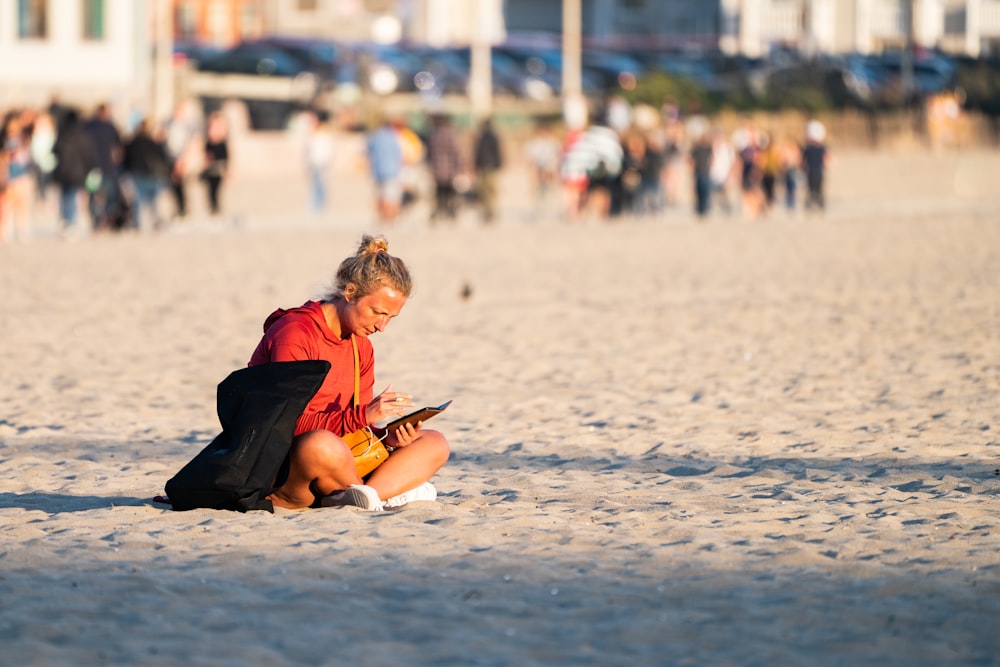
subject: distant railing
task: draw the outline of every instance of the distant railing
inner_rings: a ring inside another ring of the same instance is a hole
[[[713,123],[724,129],[727,133],[745,125],[748,119],[752,119],[757,126],[774,136],[799,137],[808,118],[816,118],[826,126],[829,143],[835,150],[849,148],[869,148],[918,149],[931,147],[942,148],[973,148],[980,149],[1000,147],[1000,122],[976,112],[963,111],[946,133],[936,132],[929,127],[927,115],[923,110],[892,110],[866,113],[855,110],[849,110],[811,115],[793,111],[767,113],[763,112],[753,113],[722,112],[713,118]]]

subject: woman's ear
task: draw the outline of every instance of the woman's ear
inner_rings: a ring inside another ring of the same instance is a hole
[[[350,302],[355,295],[357,291],[357,286],[353,283],[348,283],[342,291],[342,296],[346,302]]]

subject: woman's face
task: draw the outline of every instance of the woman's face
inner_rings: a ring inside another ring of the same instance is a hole
[[[374,292],[359,298],[345,297],[344,307],[341,314],[342,332],[366,337],[377,332],[384,331],[390,320],[398,315],[406,301],[406,297],[396,290],[387,286],[383,286]]]

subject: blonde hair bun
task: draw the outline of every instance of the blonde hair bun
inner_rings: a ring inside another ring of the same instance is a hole
[[[382,236],[375,237],[365,234],[362,238],[356,256],[359,257],[381,253],[388,253],[388,241]]]

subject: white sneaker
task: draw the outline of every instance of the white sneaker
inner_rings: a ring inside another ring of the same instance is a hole
[[[396,496],[392,497],[385,501],[384,506],[386,509],[395,508],[417,501],[435,501],[437,496],[436,488],[429,482],[425,482],[417,487]]]
[[[351,485],[348,489],[321,498],[320,503],[321,507],[333,507],[354,506],[369,511],[383,511],[383,503],[374,488],[364,485]]]

